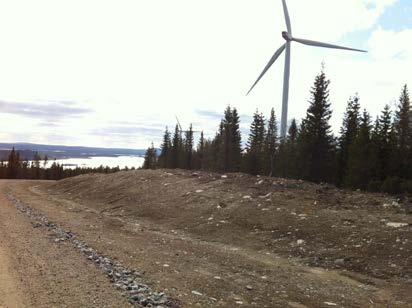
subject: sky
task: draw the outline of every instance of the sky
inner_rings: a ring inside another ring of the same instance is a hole
[[[281,0],[82,0],[16,0],[12,1],[0,0],[0,142],[23,142],[104,147],[147,148],[152,141],[158,147],[166,125],[173,130],[177,116],[184,128],[193,123],[194,130],[204,130],[206,136],[213,137],[227,104],[237,108],[241,118],[242,138],[246,140],[251,117],[257,108],[267,116],[274,107],[279,120],[281,112],[284,56],[280,57],[249,96],[244,96],[272,55],[285,42],[280,33],[286,29]],[[330,80],[330,100],[333,111],[331,122],[334,132],[338,132],[348,98],[358,93],[362,107],[376,117],[387,103],[395,109],[403,84],[412,84],[412,0],[287,0],[294,36],[368,50],[367,54],[311,47],[292,42],[290,93],[288,118],[303,119],[309,105],[310,89],[324,62],[326,75]]]

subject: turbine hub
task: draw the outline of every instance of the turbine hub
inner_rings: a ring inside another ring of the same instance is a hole
[[[283,31],[282,33],[282,37],[287,41],[291,41],[292,39],[291,35],[286,31]]]

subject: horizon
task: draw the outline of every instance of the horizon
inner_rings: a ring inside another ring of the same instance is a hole
[[[0,51],[0,118],[4,126],[0,134],[0,141],[7,143],[15,142],[88,147],[146,149],[152,141],[158,149],[166,126],[173,132],[177,115],[184,129],[192,123],[195,130],[205,130],[205,137],[213,137],[227,104],[237,108],[241,117],[242,137],[245,142],[253,113],[257,108],[267,116],[273,106],[280,122],[283,72],[283,56],[278,60],[249,97],[244,96],[273,53],[283,41],[280,33],[286,28],[281,1],[267,0],[259,2],[229,0],[224,2],[179,0],[172,3],[162,0],[147,3],[142,1],[125,1],[120,4],[113,1],[68,1],[56,3],[50,0],[35,2],[23,1],[1,4],[0,35],[6,48]],[[330,97],[333,113],[331,124],[336,136],[349,97],[359,93],[361,107],[367,109],[373,118],[380,113],[385,104],[390,104],[393,111],[404,84],[412,85],[412,74],[405,69],[412,66],[412,2],[405,0],[355,0],[345,1],[317,0],[306,3],[296,0],[287,0],[294,36],[356,48],[369,50],[367,55],[296,45],[292,46],[292,64],[288,121],[295,117],[299,123],[307,111],[310,88],[324,61],[326,76],[331,80]],[[23,3],[28,10],[20,10]]]

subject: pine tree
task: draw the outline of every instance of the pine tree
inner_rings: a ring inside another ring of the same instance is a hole
[[[272,108],[270,116],[267,127],[264,145],[264,167],[263,169],[265,174],[269,174],[269,176],[274,175],[276,153],[278,146],[276,119],[274,108]]]
[[[398,109],[395,114],[395,127],[397,143],[396,156],[396,162],[397,175],[402,178],[412,178],[412,162],[410,154],[412,147],[411,140],[412,142],[412,130],[411,107],[409,94],[408,89],[406,84],[402,91],[399,101]]]
[[[142,168],[145,169],[156,169],[156,162],[157,158],[156,155],[156,151],[152,142],[150,147],[146,150],[143,166]]]
[[[342,184],[347,172],[349,155],[349,149],[354,142],[359,130],[360,120],[360,113],[359,96],[352,97],[349,99],[343,121],[342,126],[340,130],[339,145],[339,160],[338,177],[337,181],[339,185]]]
[[[158,163],[159,167],[164,168],[170,168],[171,166],[171,150],[172,146],[171,141],[171,135],[168,129],[168,127],[166,127],[163,137],[163,140],[160,148],[161,152],[158,159]]]
[[[259,174],[263,171],[264,153],[265,129],[265,120],[263,114],[258,112],[257,109],[253,116],[253,120],[250,127],[250,132],[246,147],[245,164],[245,170],[246,172],[254,175]]]
[[[329,122],[332,112],[330,108],[329,97],[329,92],[328,88],[330,81],[326,79],[325,73],[322,71],[315,79],[314,86],[312,87],[310,105],[307,111],[306,117],[302,122],[298,139],[300,171],[303,178],[316,182],[324,181],[329,182],[335,178],[333,170],[334,162],[334,139]]]

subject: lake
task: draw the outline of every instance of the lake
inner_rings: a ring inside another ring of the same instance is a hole
[[[102,165],[105,167],[107,166],[112,168],[119,166],[120,170],[126,167],[131,168],[133,167],[138,168],[142,166],[144,161],[144,157],[138,156],[118,156],[116,157],[101,157],[79,158],[58,159],[55,161],[59,164],[63,165],[64,168],[68,168],[73,169],[77,167],[84,168],[84,167],[97,168]],[[50,167],[54,160],[50,160],[45,167]],[[41,165],[43,168],[43,161],[41,161]]]

